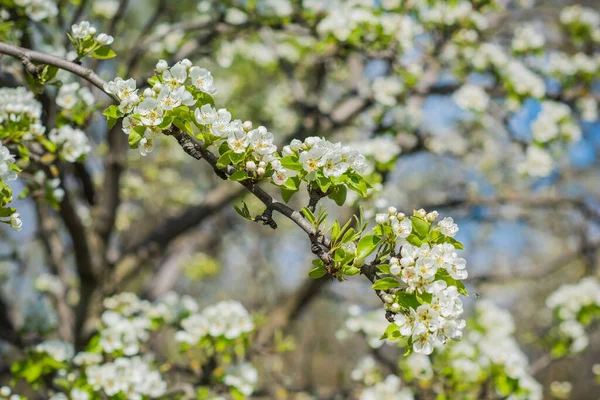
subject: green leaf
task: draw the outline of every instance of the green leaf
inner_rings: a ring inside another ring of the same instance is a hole
[[[393,322],[388,325],[388,326],[385,331],[380,338],[380,340],[390,339],[394,338],[398,338],[401,337],[399,330],[401,328]]]
[[[168,129],[170,127],[173,122],[174,118],[170,116],[168,116],[164,118],[162,122],[158,127],[162,130]]]
[[[348,276],[352,276],[356,275],[360,273],[360,268],[354,266],[348,265],[346,265],[342,270],[342,274]]]
[[[181,119],[177,118],[173,120],[173,124],[182,131],[190,135],[194,134],[193,133],[193,130],[190,122],[186,120],[187,121],[182,121]]]
[[[138,126],[131,130],[128,136],[128,142],[131,149],[133,149],[137,148],[139,143],[143,137],[145,133],[146,127],[142,126]]]
[[[419,247],[424,243],[413,233],[411,233],[406,239],[408,243],[409,243],[415,246]]]
[[[310,270],[308,276],[312,278],[317,279],[323,277],[327,272],[327,270],[323,264],[321,262],[321,264],[317,266]]]
[[[339,223],[336,219],[333,224],[332,224],[330,228],[331,232],[331,241],[335,243],[339,237],[341,232],[341,228]]]
[[[416,233],[418,237],[422,239],[426,237],[429,231],[431,224],[428,222],[418,217],[414,216],[413,215],[410,219],[412,223],[413,232],[415,232]]]
[[[335,201],[338,206],[342,206],[345,202],[347,194],[347,190],[346,186],[342,185],[337,185],[333,187],[331,192],[328,197],[333,200]]]
[[[313,224],[316,222],[316,218],[314,214],[306,207],[304,207],[303,206],[302,211],[306,219]]]
[[[247,173],[246,172],[242,170],[239,170],[237,171],[229,177],[229,180],[236,181],[241,181],[245,180],[249,178]]]
[[[92,52],[92,57],[98,59],[108,59],[112,58],[116,56],[116,53],[107,46],[102,46]]]
[[[157,83],[161,81],[160,77],[155,75],[148,79],[148,81],[147,81],[150,86],[154,86]]]
[[[5,217],[3,218],[10,217],[14,212],[15,214],[16,210],[15,208],[8,207],[6,208],[1,208],[0,211],[0,217]]]
[[[104,115],[109,118],[113,118],[115,119],[119,118],[123,115],[122,114],[118,106],[116,105],[112,105],[110,106],[104,110],[103,115]]]
[[[372,286],[373,289],[378,290],[386,290],[399,287],[400,283],[394,278],[390,277],[386,277],[376,281]]]
[[[232,151],[229,157],[232,164],[237,164],[241,162],[241,161],[245,159],[246,155],[245,153],[236,153]]]
[[[299,162],[297,157],[293,156],[287,156],[280,159],[282,166],[286,168],[287,169],[297,171],[302,171],[303,169],[302,165]]]
[[[367,235],[362,237],[359,242],[357,248],[357,253],[356,257],[359,259],[363,259],[365,258],[374,251],[380,241],[379,237],[372,235]]]
[[[246,203],[243,200],[242,202],[242,206],[240,207],[234,205],[234,208],[237,213],[244,218],[252,221],[254,219],[251,215]]]
[[[112,129],[117,122],[119,120],[114,118],[109,117],[107,119],[107,125],[109,129]]]
[[[298,177],[291,177],[287,179],[283,186],[288,189],[296,191],[299,190],[300,186],[300,178]]]
[[[390,265],[388,264],[381,264],[377,265],[377,267],[380,271],[386,274],[390,274]]]
[[[444,280],[448,285],[449,286],[456,286],[459,293],[465,296],[468,296],[468,293],[462,281],[458,280],[455,279],[450,276],[446,270],[442,269],[439,269],[435,276],[435,280]]]
[[[418,300],[416,294],[412,293],[412,294],[401,291],[397,291],[395,301],[396,302],[405,308],[411,308],[415,309],[418,308],[421,303]]]
[[[460,250],[464,250],[464,246],[462,243],[451,237],[446,237],[445,240],[446,243],[448,243],[452,244],[455,248],[456,249]]]
[[[219,157],[218,161],[217,162],[217,168],[224,168],[229,165],[231,161],[230,158],[231,150],[229,150]]]
[[[327,192],[332,183],[330,179],[320,174],[318,174],[316,180],[315,180],[318,186],[322,192]]]
[[[286,187],[282,186],[280,188],[281,196],[285,203],[288,203],[292,196],[297,192],[298,192],[298,189],[294,190],[288,189]],[[290,180],[289,178],[288,181]]]

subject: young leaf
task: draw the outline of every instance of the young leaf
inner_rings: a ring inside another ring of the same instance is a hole
[[[306,207],[304,207],[303,206],[302,211],[305,217],[309,222],[313,224],[316,222],[316,218],[314,214]]]
[[[323,277],[327,272],[327,271],[324,265],[320,264],[315,267],[309,272],[308,276],[312,278],[317,279]]]
[[[410,219],[412,223],[413,228],[413,232],[415,232],[420,239],[421,237],[421,239],[426,237],[431,225],[430,223],[418,217],[414,216],[413,215]]]
[[[98,59],[108,59],[112,58],[116,56],[116,53],[107,46],[101,46],[92,53],[92,57]]]
[[[372,286],[373,289],[378,290],[386,290],[399,287],[400,283],[394,278],[390,277],[386,277],[376,281]]]
[[[145,133],[146,127],[142,126],[137,126],[137,127],[130,131],[129,135],[128,136],[128,141],[130,148],[135,149],[138,145],[142,138]]]
[[[280,188],[282,198],[284,201],[284,202],[288,203],[292,196],[298,191],[297,189],[295,190],[287,189],[286,187],[282,186]],[[289,178],[288,181],[290,180]]]
[[[117,119],[117,118],[121,117],[122,114],[117,105],[112,105],[105,109],[103,113],[106,117],[111,118]]]
[[[342,206],[345,202],[347,194],[347,189],[345,185],[338,185],[334,186],[331,192],[328,197],[333,200],[335,201],[338,206]]]
[[[246,172],[242,170],[239,170],[237,171],[229,177],[229,180],[236,181],[241,181],[245,180],[249,178],[247,173]]]
[[[359,242],[357,248],[357,255],[356,255],[358,259],[363,259],[365,258],[374,251],[377,245],[380,241],[380,239],[373,235],[367,235],[362,237]]]
[[[218,159],[217,163],[217,167],[220,168],[224,168],[230,164],[230,157],[231,151],[227,151]]]

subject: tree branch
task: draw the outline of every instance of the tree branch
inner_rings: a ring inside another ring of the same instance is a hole
[[[23,60],[54,66],[72,73],[86,80],[111,97],[114,101],[119,101],[115,95],[105,92],[103,85],[106,82],[90,69],[62,58],[43,53],[13,45],[4,42],[0,42],[0,53],[4,54]]]

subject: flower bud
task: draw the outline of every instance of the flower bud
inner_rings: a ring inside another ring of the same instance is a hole
[[[168,69],[168,64],[166,60],[161,59],[161,60],[158,61],[155,68],[157,72],[161,73]]]
[[[152,89],[148,88],[146,88],[143,93],[144,97],[153,97],[154,95],[154,91]]]
[[[158,82],[152,87],[154,88],[152,88],[155,93],[159,93],[162,89],[163,85],[159,82]]]
[[[304,143],[309,149],[317,143],[317,138],[315,137],[309,137],[305,139]]]
[[[398,219],[403,219],[405,218],[405,214],[403,213],[398,213],[397,216]]]
[[[375,219],[377,224],[384,224],[388,219],[388,215],[384,213],[377,213]]]
[[[246,164],[246,168],[248,171],[252,171],[256,170],[257,167],[255,162],[251,161],[247,161]]]
[[[401,310],[401,306],[397,303],[393,303],[391,306],[391,311],[396,312],[396,313],[400,311]]]
[[[88,31],[90,33],[88,34],[95,35],[97,33],[97,29],[95,27],[91,26]]]
[[[416,214],[422,218],[425,218],[426,216],[426,211],[424,209],[420,209],[415,213],[418,213]]]
[[[265,174],[265,169],[261,167],[258,167],[256,171],[258,176],[261,176]]]
[[[284,146],[282,150],[283,157],[284,156],[290,156],[294,154],[293,150],[289,147],[291,146]]]
[[[102,33],[98,35],[96,39],[101,45],[109,45],[113,43],[115,41],[114,40],[113,36],[103,33]]]
[[[391,274],[396,276],[400,275],[401,271],[401,268],[399,264],[397,263],[393,264],[391,264],[390,268],[390,272]]]
[[[289,146],[293,151],[297,151],[301,148],[303,144],[300,140],[296,139],[293,139],[290,144]]]
[[[384,293],[382,297],[383,301],[385,301],[387,303],[393,303],[394,301],[394,296],[390,295],[392,294]]]
[[[391,215],[395,215],[397,213],[397,209],[394,207],[389,207],[388,209],[388,213]]]
[[[437,211],[433,211],[429,213],[426,216],[427,221],[432,222],[436,220],[438,218],[439,214]]]
[[[249,132],[252,128],[252,122],[250,121],[245,121],[242,125],[244,131]]]
[[[188,59],[186,58],[180,61],[180,63],[187,69],[188,69],[193,65],[191,61]]]
[[[258,165],[260,168],[266,168],[266,163],[264,161],[260,161]]]

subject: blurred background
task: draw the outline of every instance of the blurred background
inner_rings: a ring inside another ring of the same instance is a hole
[[[572,383],[571,399],[598,399],[600,389],[592,366],[600,361],[600,330],[593,323],[589,329],[589,345],[583,353],[552,360],[544,340],[554,316],[544,302],[559,286],[599,274],[600,216],[600,121],[583,117],[575,105],[580,97],[598,98],[599,40],[579,46],[561,24],[561,11],[575,2],[562,0],[498,1],[500,8],[484,12],[487,26],[478,30],[477,43],[492,42],[511,55],[516,30],[527,25],[544,38],[540,52],[512,56],[543,77],[549,98],[570,105],[582,137],[551,147],[553,161],[548,173],[538,174],[527,172],[527,148],[533,144],[532,125],[542,111],[541,100],[523,96],[517,106],[509,104],[504,78],[468,67],[475,55],[456,33],[465,26],[424,19],[403,36],[410,44],[380,39],[367,33],[341,40],[340,27],[322,28],[323,15],[347,13],[367,2],[306,2],[317,11],[305,14],[299,1],[207,1],[83,0],[78,5],[62,1],[58,11],[68,17],[83,4],[81,14],[115,36],[116,59],[88,63],[105,79],[134,77],[141,88],[159,59],[175,61],[185,58],[210,70],[215,78],[217,107],[226,106],[236,117],[269,127],[279,145],[314,135],[351,145],[370,158],[377,183],[367,200],[353,198],[341,209],[328,199],[322,200],[332,216],[344,222],[361,208],[368,218],[392,205],[407,214],[416,209],[437,210],[442,217],[452,216],[461,228],[456,238],[464,244],[469,273],[465,309],[468,316],[480,299],[488,299],[511,312],[515,321],[515,336],[534,368],[533,375],[546,389],[555,381]],[[171,137],[162,137],[147,157],[129,149],[119,124],[109,131],[101,112],[91,112],[84,129],[92,141],[92,151],[83,164],[66,166],[62,182],[85,229],[93,229],[101,220],[112,224],[102,257],[104,269],[95,272],[114,292],[129,291],[153,300],[171,291],[191,295],[203,307],[225,299],[237,299],[260,320],[256,341],[263,343],[255,359],[264,398],[286,398],[285,392],[306,391],[325,399],[354,384],[350,374],[362,357],[378,352],[393,365],[403,352],[389,343],[374,351],[359,334],[341,340],[350,307],[358,304],[363,312],[382,309],[367,280],[356,276],[342,283],[326,278],[308,279],[313,257],[307,236],[284,218],[277,218],[278,230],[242,219],[232,207],[245,199],[251,211],[260,212],[260,204],[232,182],[221,181],[207,164],[190,159]],[[55,332],[62,324],[50,289],[57,262],[64,267],[65,303],[77,304],[82,286],[75,267],[77,242],[61,220],[61,213],[40,198],[16,199],[29,184],[21,178],[11,184],[25,227],[19,232],[1,229],[0,258],[1,306],[24,337],[35,332]],[[576,77],[571,87],[545,71],[552,53],[585,54],[595,66],[588,81]],[[42,22],[28,22],[33,47],[59,55],[68,53],[58,27]],[[458,106],[455,92],[466,81],[485,87],[491,104],[480,113]],[[0,341],[0,383],[8,382],[10,364],[19,354],[10,344]],[[1,58],[2,86],[19,86],[21,64]],[[302,190],[289,204],[297,210],[309,202]],[[587,13],[600,11],[600,1],[580,1]],[[98,110],[110,104],[106,96],[94,89]],[[170,351],[165,343],[157,345],[157,353]],[[48,246],[60,247],[54,260]],[[393,91],[396,77],[404,89]],[[376,0],[374,7],[395,3]],[[490,2],[473,1],[474,9]],[[94,298],[91,308],[100,307],[100,299]],[[382,331],[387,326],[380,310]]]

